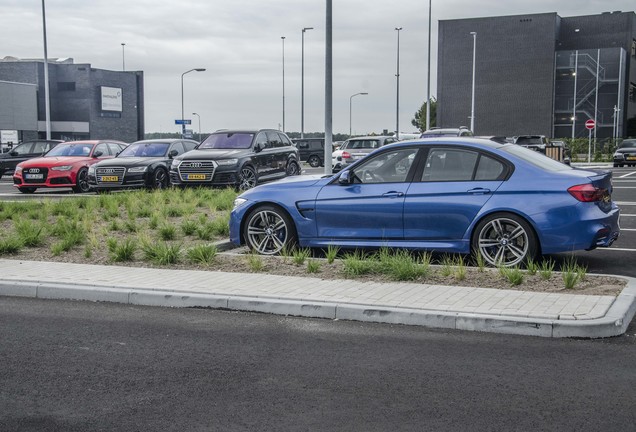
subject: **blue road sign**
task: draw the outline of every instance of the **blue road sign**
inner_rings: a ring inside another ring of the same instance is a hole
[[[191,120],[189,119],[186,119],[182,120],[175,120],[175,124],[178,125],[189,125],[191,124]]]

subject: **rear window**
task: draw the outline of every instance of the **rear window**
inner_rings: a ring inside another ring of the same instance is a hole
[[[573,168],[550,158],[538,152],[516,145],[507,145],[500,148],[502,150],[531,164],[547,171],[564,171],[573,169]]]

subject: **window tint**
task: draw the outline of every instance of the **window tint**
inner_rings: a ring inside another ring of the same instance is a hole
[[[271,148],[275,148],[282,147],[283,145],[279,134],[275,132],[268,131],[267,134],[268,139]]]
[[[440,149],[432,148],[429,152],[423,172],[422,181],[434,182],[435,181],[471,181],[478,155],[476,152],[457,149]]]
[[[109,148],[108,150],[108,145],[105,143],[101,143],[96,146],[94,151],[93,154],[94,154],[97,152],[102,152],[102,155],[97,158],[100,158],[105,157],[110,155]]]
[[[400,148],[402,149],[382,153],[366,160],[353,170],[354,182],[367,184],[380,183],[388,183],[405,182],[418,150],[415,148]]]
[[[380,147],[380,144],[378,140],[351,140],[348,145],[347,148],[352,150],[359,149],[375,149]]]
[[[31,153],[31,149],[33,148],[34,143],[26,143],[15,147],[14,151],[19,154],[17,155],[22,155]]]
[[[183,143],[186,152],[195,149],[195,148],[198,144],[194,142],[187,141]]]
[[[475,180],[488,181],[494,180],[498,180],[501,175],[504,171],[505,167],[502,163],[494,159],[487,156],[482,155],[479,160],[479,161],[475,177]]]
[[[111,155],[116,155],[121,151],[121,147],[118,144],[114,143],[108,143],[108,145],[110,152]]]
[[[291,146],[293,145],[291,141],[289,139],[285,134],[279,134],[282,142],[283,146]]]
[[[259,146],[262,148],[260,149],[265,149],[270,148],[266,133],[262,132],[257,135],[255,142],[255,147]]]
[[[305,141],[297,141],[296,143],[296,147],[300,149],[305,149],[309,147],[309,143]]]
[[[548,171],[564,171],[574,169],[569,166],[548,157],[540,153],[515,144],[511,144],[500,148],[501,150],[513,155],[535,166]]]

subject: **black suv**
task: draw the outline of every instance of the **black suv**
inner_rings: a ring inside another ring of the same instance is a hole
[[[299,139],[294,139],[292,140],[299,152],[301,162],[307,162],[312,167],[324,166],[324,138],[303,138]]]
[[[13,147],[9,152],[0,154],[0,178],[6,173],[13,172],[17,164],[29,159],[41,156],[63,141],[59,140],[32,140],[28,141],[25,141],[20,144]]]
[[[232,186],[242,190],[247,190],[262,182],[300,174],[299,153],[285,133],[270,129],[261,129],[259,130],[220,130],[213,133],[195,149],[173,159],[170,171],[170,180],[173,185],[182,186]]]

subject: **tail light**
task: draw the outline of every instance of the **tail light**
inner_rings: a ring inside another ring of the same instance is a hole
[[[579,201],[584,202],[594,202],[603,201],[608,194],[607,189],[599,188],[596,187],[591,184],[582,184],[580,185],[573,186],[568,189],[568,191],[571,195]]]
[[[351,157],[350,153],[346,152],[345,150],[342,154],[342,158],[345,159],[351,158]]]

